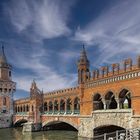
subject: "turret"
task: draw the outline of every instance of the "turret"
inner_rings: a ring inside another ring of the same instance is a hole
[[[87,57],[86,51],[84,46],[83,44],[83,48],[80,55],[80,59],[78,61],[78,84],[81,84],[85,82],[89,79],[90,79],[90,75],[89,64],[90,66],[89,61]]]
[[[15,91],[16,87],[16,83],[12,81],[12,72],[11,74],[12,66],[8,63],[4,50],[4,46],[2,45],[0,52],[0,102],[1,100],[0,105],[0,115],[1,113],[0,117],[4,117],[2,118],[4,119],[0,120],[1,127],[8,127],[12,124],[11,123],[13,112],[13,94]],[[6,114],[7,116],[4,115]]]
[[[11,80],[11,74],[12,66],[9,64],[8,64],[6,56],[4,50],[4,46],[2,46],[0,54],[0,80]]]
[[[38,88],[36,83],[34,79],[31,85],[30,92],[30,97],[33,98],[38,98],[39,95],[40,97],[41,92]]]
[[[39,90],[35,81],[34,79],[31,85],[30,92],[30,99],[31,97],[30,102],[30,107],[31,105],[30,114],[31,117],[30,120],[31,121],[35,123],[40,123],[40,113],[42,112],[43,108],[43,95],[42,91]]]

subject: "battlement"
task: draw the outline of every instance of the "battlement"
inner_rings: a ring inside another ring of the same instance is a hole
[[[66,93],[78,92],[79,88],[80,87],[71,87],[73,88],[69,88],[57,90],[50,92],[46,92],[45,95],[46,96],[52,95],[56,95]]]
[[[114,63],[109,66],[102,66],[101,68],[93,70],[91,78],[86,81],[97,80],[107,78],[113,76],[115,76],[123,74],[130,72],[132,72],[136,70],[140,69],[140,56],[138,56],[136,64],[133,65],[132,59],[130,58],[125,59],[122,63],[123,64],[118,63]]]
[[[14,100],[14,104],[21,104],[26,103],[30,101],[30,98],[28,97],[26,98],[25,98]]]

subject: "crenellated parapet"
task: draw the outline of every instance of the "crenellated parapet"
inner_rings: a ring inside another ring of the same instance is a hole
[[[57,95],[55,96],[60,95],[63,94],[61,95],[68,93],[66,94],[74,93],[78,93],[79,91],[79,87],[71,87],[73,88],[69,88],[57,90],[50,92],[46,92],[44,95],[45,97],[50,96],[54,96]]]
[[[120,66],[120,64],[119,63],[115,63],[111,65],[112,67],[112,73],[115,74],[119,74]]]
[[[93,70],[93,74],[91,78],[89,78],[91,79],[86,81],[88,81],[100,79],[106,78],[112,76],[116,75],[115,76],[122,74],[129,73],[127,72],[132,72],[139,69],[140,67],[140,56],[138,56],[137,61],[137,62],[134,66],[131,58],[126,59],[121,63],[123,64],[115,63],[114,63],[109,66],[104,66],[98,69]]]
[[[85,86],[86,88],[91,87],[97,86],[99,85],[106,84],[118,81],[126,80],[140,77],[140,55],[137,59],[137,63],[134,65],[133,66],[132,60],[131,58],[125,59],[122,64],[122,65],[118,63],[110,64],[111,68],[108,66],[104,66],[99,69],[97,69],[93,71],[93,75],[91,79],[87,81],[86,80]]]
[[[26,103],[30,101],[30,98],[28,97],[26,98],[25,98],[14,100],[14,104],[18,104],[16,105],[21,104],[22,104]]]

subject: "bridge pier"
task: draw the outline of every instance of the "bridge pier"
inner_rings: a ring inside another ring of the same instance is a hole
[[[26,132],[31,132],[40,131],[42,127],[42,124],[40,123],[26,122],[28,123],[24,123],[23,126],[23,130],[21,131]]]
[[[88,140],[93,139],[94,134],[93,133],[93,119],[90,117],[84,117],[86,118],[81,118],[80,120],[80,124],[78,130],[78,136],[82,138],[87,138],[85,139],[89,138],[90,139]]]

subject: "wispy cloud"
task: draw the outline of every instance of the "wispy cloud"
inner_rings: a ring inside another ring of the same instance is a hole
[[[107,7],[97,18],[92,20],[86,27],[82,29],[78,28],[75,34],[74,39],[74,40],[86,42],[89,46],[98,46],[100,51],[99,54],[97,61],[93,64],[97,65],[100,63],[109,63],[113,61],[117,61],[121,59],[119,58],[130,56],[132,57],[137,54],[140,53],[140,31],[140,2],[139,0],[135,0],[133,1],[129,0],[125,1],[120,0],[115,3],[110,5],[110,7]]]
[[[35,0],[29,0],[31,1],[25,0],[11,0],[8,5],[7,2],[4,8],[5,8],[5,12],[10,18],[11,22],[19,33],[21,34],[21,33],[27,36],[35,41],[37,41],[48,38],[52,38],[64,35],[66,35],[70,34],[71,31],[68,26],[67,23],[69,19],[70,15],[70,10],[73,5],[74,5],[74,1],[73,0],[71,1],[65,0],[67,1],[61,0],[39,0],[41,1]]]
[[[33,79],[35,79],[39,88],[44,90],[44,92],[59,89],[69,87],[75,85],[77,78],[76,74],[72,73],[67,73],[67,71],[63,71],[60,73],[59,74],[58,70],[53,68],[53,64],[48,63],[50,62],[43,63],[44,59],[49,59],[49,55],[43,47],[39,46],[38,48],[30,47],[30,50],[29,47],[27,52],[27,46],[23,48],[22,49],[18,47],[14,47],[12,54],[9,55],[10,63],[19,69],[23,69],[26,71],[28,71],[28,73],[20,73],[20,70],[18,73],[14,73],[14,81],[17,81],[17,88],[20,90],[29,91],[30,89],[31,83]],[[31,52],[33,53],[28,53]],[[19,56],[18,58],[16,57]]]

